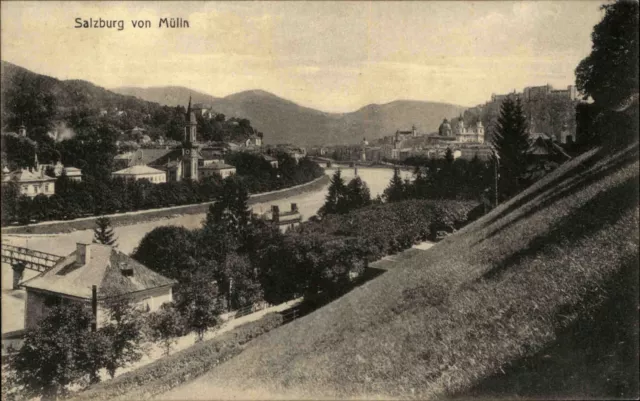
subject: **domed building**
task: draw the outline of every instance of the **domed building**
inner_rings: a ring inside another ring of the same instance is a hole
[[[452,129],[450,124],[448,120],[445,118],[439,128],[439,135],[442,136],[452,136]]]

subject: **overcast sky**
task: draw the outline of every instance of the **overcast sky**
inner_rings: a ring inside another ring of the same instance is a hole
[[[264,89],[303,105],[326,111],[343,112],[352,111],[370,103],[384,103],[399,99],[439,101],[468,106],[484,102],[493,94],[549,83],[558,88],[573,84],[575,66],[590,52],[592,27],[602,18],[599,1],[473,2],[232,2],[130,3],[52,2],[2,2],[2,59],[59,79],[84,79],[104,87],[180,85],[221,97],[247,89]],[[80,17],[125,20],[125,29],[76,29],[74,19]],[[189,29],[157,29],[158,20],[163,17],[183,18],[189,21]],[[154,28],[142,30],[131,27],[132,19],[150,19]]]

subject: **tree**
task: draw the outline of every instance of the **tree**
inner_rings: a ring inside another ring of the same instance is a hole
[[[338,213],[345,213],[347,210],[346,203],[347,189],[344,180],[341,176],[341,170],[339,169],[335,171],[335,172],[330,181],[330,184],[328,189],[328,193],[325,199],[325,204],[320,209],[318,213],[321,216]]]
[[[346,188],[346,207],[348,211],[370,205],[371,203],[371,198],[369,189],[366,183],[358,176],[357,176],[349,182]]]
[[[263,291],[257,276],[257,272],[247,256],[234,253],[227,256],[224,266],[224,271],[227,278],[229,306],[231,310],[240,308],[251,305],[262,300],[263,300]]]
[[[391,179],[388,187],[384,190],[383,194],[383,198],[388,202],[394,202],[401,201],[405,199],[405,189],[404,184],[400,176],[399,169],[395,167],[394,173]]]
[[[240,231],[247,225],[251,215],[248,205],[248,191],[237,176],[233,175],[224,179],[222,187],[216,197],[216,201],[210,206],[205,223],[205,227],[210,227],[214,225],[219,225],[223,226],[225,231],[236,237],[240,236]]]
[[[87,305],[79,303],[70,303],[51,307],[48,313],[35,329],[26,331],[23,345],[18,351],[11,365],[17,385],[23,387],[23,395],[29,398],[40,396],[44,399],[54,400],[59,396],[67,395],[69,385],[79,381],[86,375],[97,371],[101,366],[89,363],[86,345],[95,342],[91,341],[89,328],[92,317]]]
[[[576,86],[585,96],[593,98],[594,104],[587,106],[582,106],[577,117],[580,146],[587,147],[602,144],[612,147],[623,146],[638,138],[638,114],[639,68],[638,55],[639,5],[637,0],[619,0],[614,3],[604,5],[601,7],[605,12],[603,19],[595,26],[592,35],[592,51],[576,68]]]
[[[187,276],[186,274],[176,292],[176,300],[175,304],[176,308],[181,314],[184,319],[187,328],[196,332],[199,342],[203,339],[204,334],[211,328],[216,326],[219,322],[218,314],[220,313],[217,296],[218,292],[216,282],[214,278],[217,273],[205,268],[193,268]],[[207,264],[201,262],[193,264],[201,266]]]
[[[638,93],[639,84],[638,80],[639,68],[638,54],[639,44],[638,38],[639,22],[639,1],[627,0],[619,0],[614,3],[602,5],[601,9],[605,11],[604,17],[594,28],[592,35],[592,52],[576,67],[576,80],[577,88],[587,96],[591,96],[595,102],[603,107],[614,107],[630,96]]]
[[[32,207],[32,199],[25,195],[21,195],[17,198],[16,207],[16,216],[19,223],[25,225],[31,222],[33,208]]]
[[[495,152],[498,159],[499,169],[499,181],[498,185],[500,198],[507,199],[518,193],[526,184],[523,178],[528,165],[530,144],[527,129],[526,118],[523,112],[520,100],[515,100],[508,98],[502,102],[501,112],[492,141]]]
[[[2,225],[6,225],[14,221],[17,217],[17,200],[19,196],[19,189],[18,184],[14,181],[10,181],[10,182],[2,186],[1,190],[2,194],[1,199],[2,205],[1,209],[2,217]]]
[[[147,326],[149,331],[149,335],[153,341],[160,342],[164,349],[165,355],[169,355],[172,347],[175,342],[177,337],[183,334],[185,330],[185,320],[172,304],[164,303],[159,310],[148,315],[148,322]]]
[[[139,360],[142,356],[142,348],[141,343],[143,339],[142,333],[143,325],[143,321],[142,312],[128,297],[117,294],[108,294],[105,298],[104,304],[107,320],[99,330],[100,334],[108,341],[109,346],[105,354],[104,361],[104,365],[109,375],[113,378],[117,369]]]
[[[105,217],[101,217],[96,220],[96,226],[94,229],[94,238],[93,242],[113,246],[117,246],[116,242],[116,238],[114,238],[114,233],[111,227],[111,222],[109,218]]]
[[[49,216],[50,212],[49,205],[49,199],[46,195],[42,194],[37,194],[33,199],[31,204],[32,210],[31,216],[37,221],[46,220]]]
[[[150,232],[146,234],[133,254],[133,258],[157,272],[169,278],[180,279],[182,276],[182,272],[188,268],[190,262],[189,258],[196,254],[196,249],[198,245],[197,237],[195,233],[183,227],[171,226],[162,226],[154,229]]]
[[[445,155],[445,160],[448,165],[453,164],[454,160],[454,157],[453,152],[451,148],[447,148]]]

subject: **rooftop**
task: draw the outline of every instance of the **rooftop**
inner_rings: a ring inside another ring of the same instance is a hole
[[[29,289],[39,290],[56,293],[79,298],[90,298],[92,285],[97,285],[99,296],[117,294],[121,295],[175,284],[174,280],[169,279],[153,271],[122,252],[108,245],[96,244],[86,244],[88,259],[85,264],[78,264],[78,250],[72,253],[64,258],[50,270],[41,275],[26,281],[22,285]],[[132,275],[123,274],[121,270],[132,270]]]
[[[213,163],[198,168],[201,170],[216,170],[231,169],[235,169],[235,167],[224,163]]]
[[[119,170],[113,173],[115,175],[136,175],[157,174],[164,174],[164,171],[160,170],[144,165],[134,165],[134,166]]]

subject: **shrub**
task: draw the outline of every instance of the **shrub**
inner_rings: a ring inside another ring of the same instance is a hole
[[[88,400],[141,399],[166,392],[175,387],[202,374],[242,352],[244,345],[253,339],[282,325],[283,319],[281,315],[277,313],[266,314],[262,319],[238,327],[231,331],[216,338],[198,343],[191,347],[166,357],[133,371],[124,374],[110,381],[98,384],[76,395],[73,400]]]

